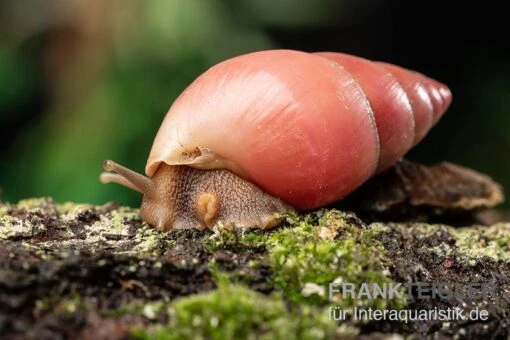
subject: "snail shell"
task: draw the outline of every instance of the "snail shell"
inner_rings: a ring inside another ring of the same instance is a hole
[[[163,223],[148,217],[149,223],[159,225],[161,229],[188,228],[197,223],[203,228],[218,220],[229,218],[242,225],[269,227],[276,224],[269,216],[295,208],[302,210],[316,208],[343,198],[375,174],[391,167],[410,149],[420,141],[445,112],[451,101],[451,93],[446,86],[419,73],[388,64],[369,61],[358,57],[337,53],[309,53],[290,50],[269,50],[242,55],[219,63],[201,75],[178,97],[169,110],[155,138],[146,167],[147,178],[153,180],[168,167],[182,167],[208,173],[215,169],[234,174],[236,184],[232,186],[232,179],[217,186],[225,188],[225,196],[220,198],[216,192],[210,196],[219,205],[211,204],[211,223],[205,223],[199,212],[201,188],[191,200],[197,221]],[[250,189],[234,205],[252,209],[249,218],[239,217],[239,213],[220,213],[220,207],[232,199],[248,185]],[[126,168],[122,174],[103,174],[102,181],[115,181],[147,194],[147,190],[125,178]],[[158,208],[142,210],[164,211],[176,198],[157,204]],[[119,173],[117,165],[110,161],[105,168]],[[260,204],[248,197],[253,195],[264,198]],[[171,183],[181,183],[184,177],[180,176]],[[267,206],[261,211],[254,207],[258,205]]]

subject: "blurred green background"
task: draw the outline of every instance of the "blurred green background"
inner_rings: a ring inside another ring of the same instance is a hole
[[[448,113],[423,142],[410,153],[409,158],[427,163],[448,160],[473,167],[490,175],[510,189],[510,58],[505,13],[497,3],[485,2],[458,5],[435,1],[422,2],[365,0],[246,0],[242,1],[188,0],[118,0],[114,1],[94,0],[0,0],[0,200],[11,201],[33,196],[51,196],[60,201],[90,202],[99,204],[109,201],[138,206],[140,195],[118,185],[101,185],[98,180],[102,161],[109,158],[142,173],[155,134],[171,103],[195,77],[220,60],[251,51],[274,48],[289,48],[310,51],[338,51],[389,62],[417,70],[445,83],[452,89],[454,100]]]

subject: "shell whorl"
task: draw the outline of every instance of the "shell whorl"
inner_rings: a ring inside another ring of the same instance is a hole
[[[184,164],[199,168],[226,168],[252,181],[266,191],[301,209],[315,208],[344,197],[376,173],[393,165],[410,149],[420,141],[446,110],[451,100],[451,94],[446,86],[421,74],[388,64],[373,62],[360,58],[338,53],[309,53],[287,50],[274,50],[257,52],[229,59],[214,66],[194,81],[173,104],[165,118],[156,137],[146,167],[148,177],[153,176],[161,162],[169,164]]]
[[[340,53],[320,52],[315,54],[332,60],[352,75],[353,80],[357,82],[368,100],[372,109],[371,111],[377,124],[381,153],[380,152],[378,171],[384,170],[395,164],[406,152],[423,139],[432,126],[438,121],[451,103],[451,94],[448,88],[442,84],[416,72],[407,70],[397,66],[380,62],[374,62],[358,57]]]

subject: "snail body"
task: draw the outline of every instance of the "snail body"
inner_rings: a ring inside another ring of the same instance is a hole
[[[421,74],[395,66],[338,53],[310,53],[288,50],[271,50],[247,54],[223,61],[201,75],[173,103],[156,136],[145,170],[147,177],[137,174],[110,161],[105,162],[105,172],[101,175],[102,182],[116,182],[145,193],[140,213],[143,219],[163,230],[178,228],[207,228],[219,220],[230,221],[236,225],[266,228],[278,224],[277,213],[283,213],[293,209],[304,210],[316,208],[343,198],[375,174],[391,167],[410,149],[420,141],[445,112],[451,102],[451,94],[446,86]]]

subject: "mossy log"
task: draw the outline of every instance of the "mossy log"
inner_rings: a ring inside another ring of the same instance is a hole
[[[377,222],[366,224],[353,213],[326,209],[303,215],[289,215],[281,226],[269,231],[251,230],[228,231],[218,225],[210,231],[180,230],[162,234],[140,220],[137,210],[113,204],[98,206],[68,203],[58,204],[48,198],[22,200],[16,204],[0,203],[0,337],[49,339],[62,338],[103,339],[144,338],[206,338],[210,339],[267,338],[337,339],[354,338],[505,338],[509,337],[510,247],[510,224],[501,223],[490,226],[451,227],[443,224]],[[487,283],[496,288],[497,296],[468,302],[457,297],[448,298],[410,299],[406,292],[399,298],[331,298],[328,289],[329,282],[390,284],[404,282]],[[485,309],[488,313],[486,320],[356,320],[348,315],[357,307],[384,310],[427,310],[439,308]],[[346,320],[336,321],[331,318],[331,306],[347,311]]]

